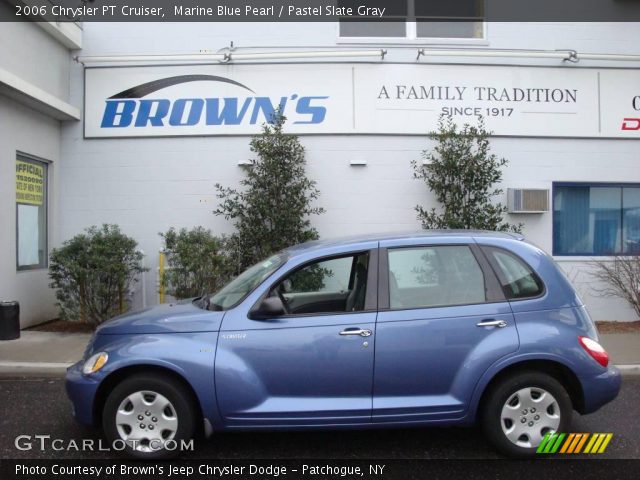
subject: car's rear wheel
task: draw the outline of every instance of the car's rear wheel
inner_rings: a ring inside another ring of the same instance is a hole
[[[192,438],[195,431],[195,420],[193,403],[189,393],[180,383],[169,377],[153,374],[139,374],[127,378],[116,386],[106,400],[103,411],[103,426],[106,437],[114,448],[125,452],[135,457],[152,459],[173,457],[180,453],[181,442]]]
[[[530,371],[508,376],[500,381],[488,391],[483,404],[482,423],[486,436],[499,451],[510,456],[529,456],[534,454],[547,433],[568,431],[571,422],[572,408],[571,399],[563,386],[554,378],[543,373]]]

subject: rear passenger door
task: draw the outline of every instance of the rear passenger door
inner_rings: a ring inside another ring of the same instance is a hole
[[[394,241],[381,242],[380,259],[379,311],[376,330],[373,411],[373,422],[406,422],[457,418],[463,416],[479,378],[491,364],[518,348],[518,336],[509,304],[486,258],[471,238],[435,238],[431,240],[422,238],[408,242]]]

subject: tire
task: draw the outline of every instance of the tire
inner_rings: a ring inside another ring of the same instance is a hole
[[[533,456],[543,437],[548,431],[567,432],[570,428],[572,412],[572,402],[565,388],[554,378],[546,374],[534,371],[524,371],[509,376],[501,380],[488,391],[480,413],[482,425],[485,435],[495,448],[505,455],[519,457]]]
[[[167,376],[156,374],[136,374],[125,379],[116,386],[106,399],[102,414],[103,429],[110,447],[122,450],[123,440],[126,445],[124,452],[131,456],[146,459],[159,459],[176,457],[180,452],[179,448],[181,440],[188,441],[193,438],[196,429],[197,409],[190,393],[177,381]],[[169,443],[169,448],[162,448],[163,441],[174,440],[177,444]]]

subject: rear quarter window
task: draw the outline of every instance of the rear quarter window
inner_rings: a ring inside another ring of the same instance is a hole
[[[544,290],[544,285],[538,276],[529,265],[517,256],[503,249],[492,247],[482,247],[482,248],[497,276],[505,296],[509,299],[519,299],[536,297],[542,294]]]

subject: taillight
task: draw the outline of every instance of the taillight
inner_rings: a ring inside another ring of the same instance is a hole
[[[606,368],[609,362],[609,358],[608,354],[605,350],[599,343],[588,337],[580,336],[578,338],[581,345],[587,353],[588,353],[602,366]]]

